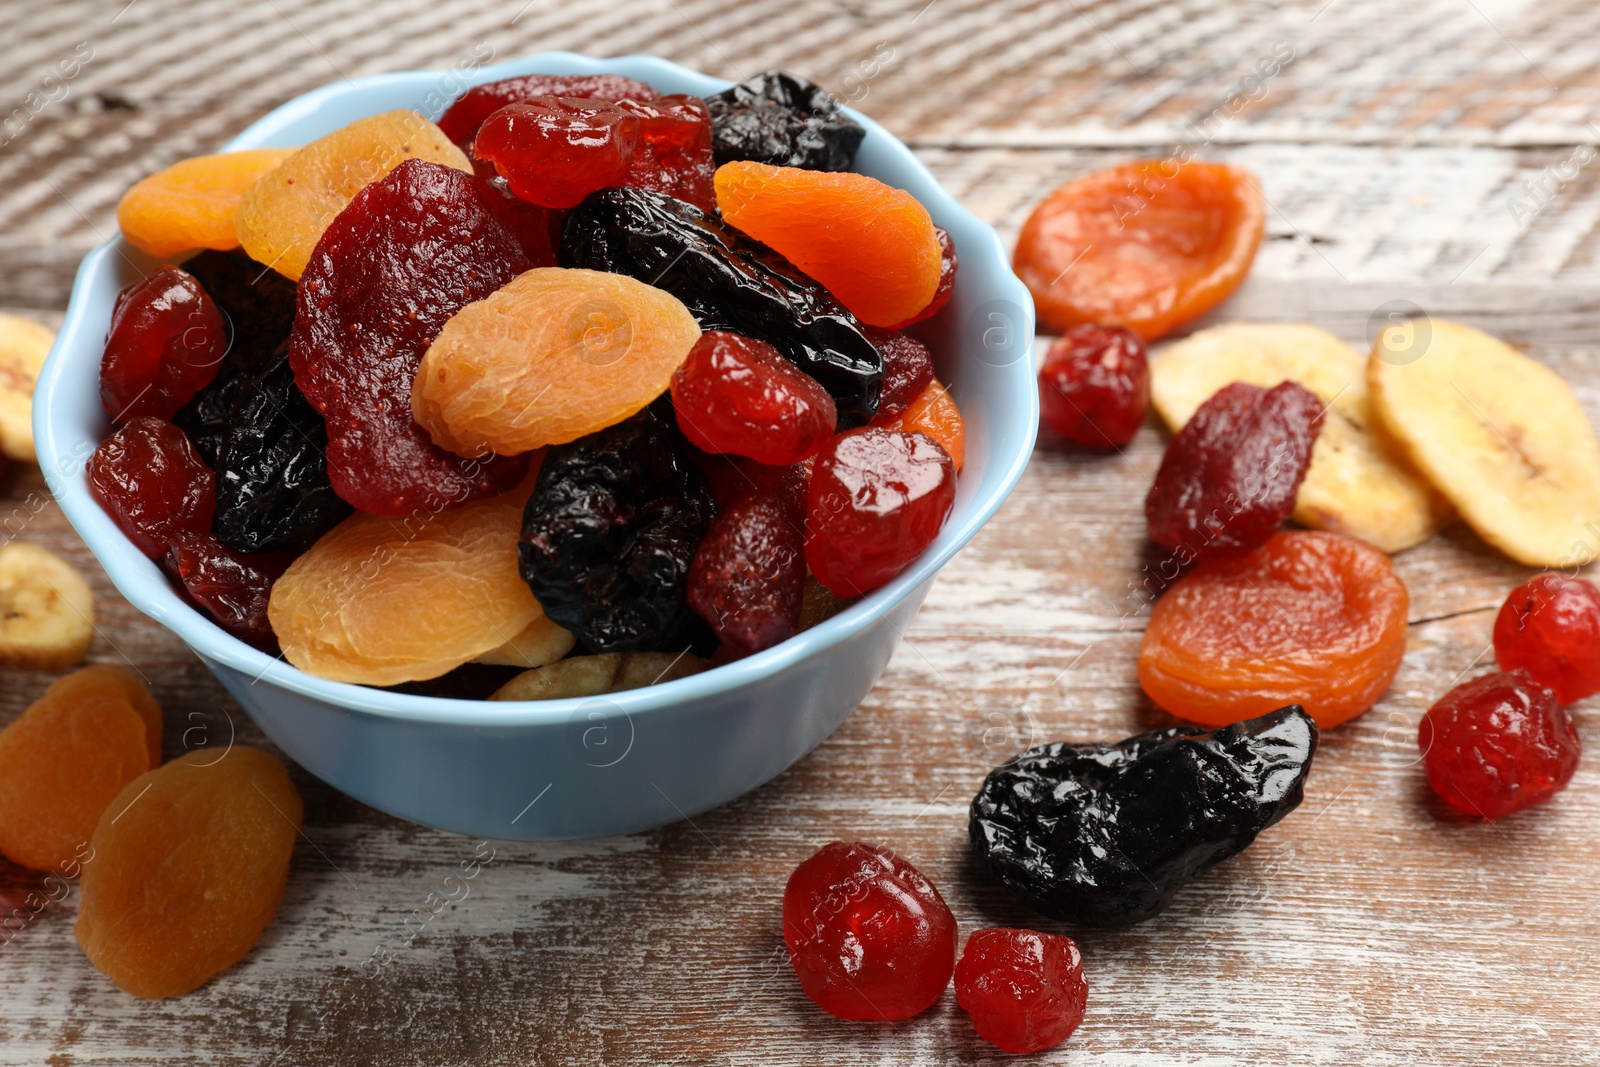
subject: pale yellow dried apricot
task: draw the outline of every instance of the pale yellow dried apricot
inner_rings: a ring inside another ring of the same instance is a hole
[[[195,750],[131,781],[107,806],[90,839],[92,853],[83,866],[76,940],[92,964],[128,993],[149,999],[187,994],[249,953],[278,911],[302,817],[302,802],[282,763],[266,752],[236,745],[219,758],[213,750]]]
[[[672,375],[701,335],[697,321],[677,297],[625,275],[581,269],[539,268],[525,272],[485,299],[465,306],[448,321],[425,354],[413,386],[413,416],[439,446],[463,456],[510,455],[570,441],[616,423],[638,412],[668,388]]]
[[[191,249],[229,250],[240,246],[234,222],[242,196],[263,174],[276,168],[297,150],[290,148],[265,148],[187,158],[138,181],[124,194],[117,208],[118,225],[129,242],[151,255],[166,258]]]
[[[395,110],[360,119],[303,147],[252,184],[240,200],[235,222],[240,243],[252,258],[297,281],[303,272],[324,230],[363,187],[385,176],[404,159],[419,158],[471,173],[471,163],[439,128],[415,111]]]

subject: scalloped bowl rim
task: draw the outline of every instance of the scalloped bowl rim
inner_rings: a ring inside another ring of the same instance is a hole
[[[123,596],[140,611],[172,630],[197,654],[284,689],[354,711],[406,721],[494,727],[561,723],[594,697],[501,702],[415,695],[317,678],[224,632],[179,598],[158,567],[134,548],[89,493],[81,466],[69,476],[63,473],[61,443],[44,414],[50,411],[66,361],[55,354],[81,332],[85,279],[110,256],[126,256],[131,248],[118,235],[88,252],[78,271],[60,335],[38,382],[35,427],[41,471],[63,510]],[[836,615],[770,649],[699,674],[649,687],[606,694],[604,700],[632,716],[732,690],[773,674],[818,651],[851,640],[869,628],[877,618],[937,573],[997,511],[1021,476],[1031,455],[1032,433],[1016,455],[988,457],[1004,467],[998,480],[954,512],[935,542],[894,579]],[[467,71],[429,70],[384,73],[327,85],[287,101],[242,131],[218,151],[272,146],[285,128],[308,117],[329,100],[415,79],[420,75],[457,75],[464,86],[527,73],[622,73],[648,81],[651,71],[704,84],[709,92],[733,84],[652,56],[635,55],[598,59],[569,52],[545,52]],[[992,254],[1010,263],[997,234],[946,192],[911,150],[869,117],[846,108],[923,186],[915,195],[936,205],[935,215],[964,217],[985,232]],[[1032,299],[1023,284],[1008,272],[1001,284],[1021,310],[1032,338]],[[1023,413],[1036,433],[1038,421],[1037,394],[1031,392],[1030,410]]]

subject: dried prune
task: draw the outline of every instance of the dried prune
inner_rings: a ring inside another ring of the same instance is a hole
[[[1118,926],[1141,922],[1159,913],[1185,884],[1249,846],[1259,834],[1298,807],[1319,737],[1315,721],[1296,705],[1212,731],[1181,727],[1148,732],[1114,744],[1054,743],[1032,748],[990,773],[971,805],[969,835],[973,846],[994,877],[1046,913],[1087,926]]]
[[[194,602],[231,634],[259,648],[276,652],[277,646],[268,617],[268,606],[272,585],[291,562],[287,553],[247,554],[235,551],[211,534],[182,533],[173,539],[163,560],[163,566]]]
[[[123,196],[117,207],[118,225],[129,242],[153,256],[163,258],[196,248],[229,249],[239,247],[235,223],[238,205],[244,194],[263,173],[275,168],[297,150],[287,148],[263,148],[186,158],[135,183]]]
[[[1086,324],[1075,326],[1051,345],[1038,376],[1042,416],[1048,425],[1067,440],[1095,449],[1114,449],[1130,443],[1143,421],[1150,397],[1150,375],[1145,346],[1136,333],[1123,327]]]
[[[885,371],[883,394],[874,420],[879,426],[900,417],[934,380],[934,369],[931,354],[921,342],[905,334],[882,329],[869,329],[868,334],[883,356]]]
[[[884,328],[915,315],[933,300],[941,274],[942,252],[929,212],[910,194],[864,174],[830,173],[736,161],[719,167],[714,178],[717,203],[725,222],[774,250],[821,284],[864,323]]]
[[[539,97],[559,97],[581,99],[614,100],[628,99],[643,101],[655,98],[655,90],[646,83],[617,75],[559,75],[531,74],[501,80],[472,87],[455,100],[438,121],[438,125],[452,141],[465,148],[469,146],[484,120],[507,105]]]
[[[832,436],[837,420],[835,404],[822,386],[781,356],[770,344],[724,331],[704,333],[672,375],[671,393],[677,424],[692,443],[709,453],[729,453],[749,457],[762,464],[781,466],[797,463],[816,452]]]
[[[246,955],[278,912],[303,814],[302,801],[281,762],[261,750],[234,745],[220,759],[210,748],[192,751],[134,780],[107,806],[90,839],[94,860],[84,863],[76,940],[92,964],[128,993],[145,998],[177,997],[190,992]]]
[[[1272,536],[1293,510],[1296,493],[1310,462],[1312,447],[1321,428],[1323,404],[1313,393],[1288,380],[1269,390],[1240,382],[1226,386],[1204,402],[1168,445],[1144,505],[1150,540],[1191,559],[1208,559],[1256,547]]]
[[[726,330],[767,341],[826,388],[835,401],[842,427],[863,425],[876,413],[882,388],[883,358],[858,321],[823,288],[778,254],[688,203],[647,190],[621,188],[598,191],[569,213],[563,231],[561,255],[563,264],[627,274],[674,294],[691,310],[704,330]]]
[[[521,573],[548,616],[575,634],[586,651],[677,651],[703,642],[704,624],[691,610],[685,595],[690,564],[716,510],[708,480],[688,458],[671,424],[651,407],[628,420],[568,444],[553,447],[545,456],[532,497],[527,501],[520,544]]]
[[[595,190],[619,184],[631,165],[639,138],[640,117],[606,101],[542,97],[507,105],[484,120],[473,142],[473,158],[489,162],[519,198],[551,208],[571,208]]]
[[[319,241],[302,278],[289,355],[298,387],[327,422],[328,472],[336,493],[355,507],[377,514],[400,515],[419,510],[430,512],[509,489],[519,480],[527,462],[521,457],[461,458],[438,448],[411,416],[412,384],[424,354],[448,319],[468,303],[485,298],[531,266],[515,237],[500,223],[487,198],[494,195],[472,175],[422,160],[408,160],[360,192],[330,225]]]
[[[1529,580],[1509,594],[1496,619],[1492,638],[1498,662],[1503,669],[1521,668],[1542,685],[1554,690],[1563,703],[1572,703],[1600,691],[1600,590],[1585,580],[1547,572]]]
[[[957,928],[953,915],[936,888],[916,867],[889,849],[862,842],[832,842],[798,865],[785,886],[782,914],[784,936],[792,964],[806,994],[829,1014],[846,1019],[906,1020],[929,1008],[942,995],[954,970]]]
[[[953,974],[959,1006],[968,1013],[979,1035],[1006,1053],[1032,1053],[1052,1048],[1066,1040],[1084,1019],[1088,990],[1078,946],[1070,937],[1021,929],[991,928],[972,932]]]
[[[699,546],[688,574],[687,596],[692,609],[710,623],[717,636],[734,655],[748,655],[777,644],[799,632],[806,571],[804,552],[805,475],[799,466],[789,468],[775,486],[751,488],[718,512]]]
[[[714,173],[716,169],[712,154],[710,117],[704,102],[696,96],[670,95],[647,101],[619,100],[617,106],[641,119],[632,163],[619,184],[631,187],[650,189],[692,204],[708,212],[715,210]]]
[[[865,129],[846,115],[831,95],[807,79],[772,69],[706,98],[713,125],[713,146],[717,164],[741,160],[827,171],[848,171],[853,166],[855,155],[865,136]]]
[[[1566,787],[1579,763],[1582,745],[1573,720],[1552,691],[1534,681],[1527,672],[1517,669],[1475,678],[1452,689],[1430,708],[1419,724],[1418,741],[1425,776],[1435,792],[1457,810],[1492,820],[1547,800]]]
[[[117,424],[144,415],[168,420],[214,378],[228,346],[227,332],[219,309],[192,275],[174,268],[161,268],[118,293],[101,364],[100,392],[103,409]]]
[[[223,544],[244,554],[301,550],[349,514],[351,507],[335,493],[328,476],[325,454],[327,436],[323,421],[296,387],[285,341],[281,344],[272,365],[259,374],[245,378],[216,452],[216,509],[212,529]]]
[[[204,532],[210,529],[215,506],[215,478],[181,430],[162,420],[147,416],[132,420],[100,444],[87,463],[87,475],[91,492],[125,535],[148,557],[159,559],[165,553],[170,539],[180,532]]]

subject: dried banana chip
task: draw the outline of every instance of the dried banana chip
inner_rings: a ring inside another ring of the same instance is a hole
[[[68,563],[53,554],[32,544],[14,541],[0,547],[0,666],[43,671],[61,671],[80,663],[87,654],[93,635],[93,596],[86,582]]]
[[[46,357],[55,339],[55,332],[32,321],[8,314],[0,314],[0,452],[10,459],[32,462],[36,460],[32,431],[32,400],[35,384]]]

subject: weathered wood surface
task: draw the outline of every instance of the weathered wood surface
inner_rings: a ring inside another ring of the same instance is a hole
[[[1274,209],[1253,278],[1218,317],[1308,319],[1358,342],[1378,305],[1399,298],[1505,335],[1563,372],[1600,420],[1596,167],[1577,165],[1600,111],[1594,4],[1500,0],[1229,2],[719,2],[479,4],[448,0],[8,3],[0,105],[13,110],[42,85],[57,98],[0,144],[0,305],[58,317],[77,257],[112,229],[115,197],[142,172],[215,145],[283,99],[338,77],[564,47],[603,55],[646,50],[731,77],[786,65],[844,92],[909,140],[952,191],[1011,238],[1030,204],[1057,181],[1095,166],[1188,143],[1256,169]],[[379,815],[301,774],[307,820],[281,917],[247,961],[186,999],[158,1004],[128,999],[89,967],[71,941],[74,902],[51,908],[0,953],[0,1064],[932,1064],[1001,1061],[975,1039],[950,994],[924,1018],[886,1028],[824,1018],[800,994],[783,958],[777,910],[787,872],[816,845],[833,838],[878,840],[910,855],[943,889],[962,926],[1042,923],[988,884],[966,858],[964,807],[986,770],[1031,740],[1113,738],[1166,721],[1138,692],[1133,667],[1142,622],[1140,502],[1164,439],[1151,425],[1121,457],[1089,458],[1046,440],[1005,510],[945,571],[878,687],[832,739],[775,782],[725,809],[650,834],[578,845],[507,845],[407,949],[403,923],[476,844]],[[1455,820],[1430,798],[1414,760],[1418,716],[1459,675],[1484,668],[1494,609],[1524,572],[1458,528],[1396,559],[1413,595],[1410,648],[1395,687],[1372,712],[1328,737],[1302,809],[1142,928],[1082,937],[1092,991],[1087,1024],[1049,1063],[1118,1065],[1600,1063],[1600,722],[1587,702],[1575,711],[1590,754],[1560,801],[1491,826]],[[184,646],[117,598],[30,471],[13,467],[2,482],[6,532],[56,548],[89,575],[102,599],[94,659],[135,665],[167,709],[168,751],[231,728],[260,737]],[[0,723],[15,717],[49,679],[8,671],[0,682]],[[59,94],[40,80],[83,41],[94,55]],[[1285,43],[1294,57],[1263,83],[1243,81]],[[5,871],[0,895],[27,880]]]

